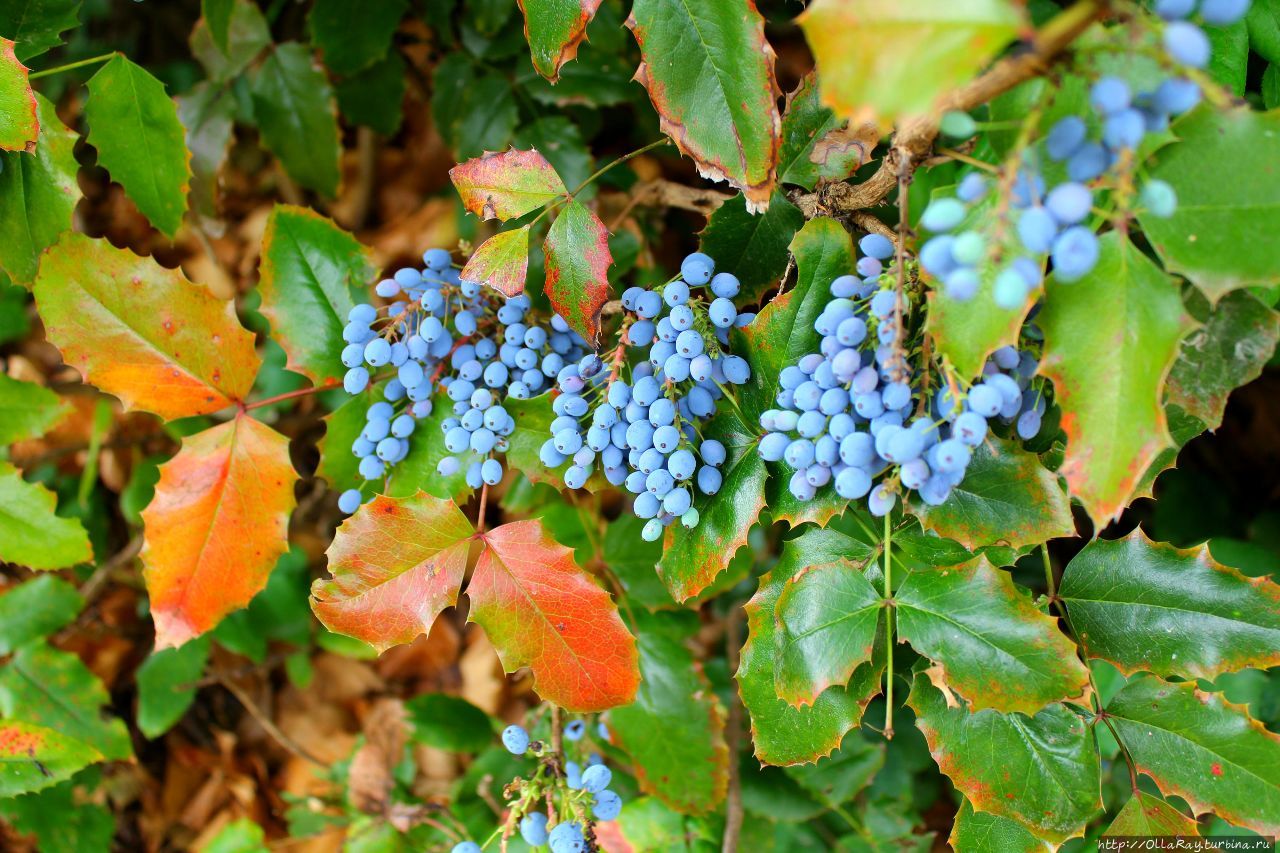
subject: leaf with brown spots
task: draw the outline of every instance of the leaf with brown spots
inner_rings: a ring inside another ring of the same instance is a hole
[[[1194,682],[1172,684],[1145,674],[1133,680],[1108,703],[1105,711],[1140,771],[1152,777],[1163,794],[1183,797],[1197,816],[1211,812],[1232,823],[1269,836],[1280,834],[1280,736],[1267,730],[1241,707],[1227,702],[1220,693],[1199,692]]]
[[[1128,836],[1149,837],[1178,835],[1193,836],[1199,835],[1197,823],[1160,798],[1137,790],[1104,833],[1102,837]]]
[[[530,47],[532,62],[538,73],[554,84],[558,81],[560,68],[576,57],[578,47],[586,37],[586,29],[601,4],[601,0],[519,0],[525,23],[525,35]]]
[[[176,646],[215,627],[229,613],[244,606],[265,586],[270,572],[287,547],[287,524],[295,503],[294,486],[297,478],[289,458],[288,439],[242,412],[232,420],[184,439],[181,451],[161,468],[154,498],[142,514],[146,530],[141,557],[155,625],[157,648]]]
[[[213,296],[206,288],[188,281],[180,271],[162,268],[156,262],[113,247],[107,242],[68,232],[45,255],[33,290],[49,341],[60,349],[65,360],[84,374],[85,380],[120,398],[126,409],[143,409],[168,419],[211,413],[243,400],[251,388],[261,362],[254,349],[254,337],[240,325],[232,303]]]
[[[524,292],[527,274],[531,224],[516,229],[499,233],[489,238],[477,248],[465,265],[461,273],[462,279],[491,287],[512,298]]]
[[[69,778],[83,768],[103,759],[98,751],[55,730],[15,720],[0,721],[0,796],[9,797],[41,790]]]
[[[1018,713],[1003,714],[991,709],[973,712],[962,707],[948,708],[942,694],[923,673],[916,674],[908,701],[938,767],[976,809],[1016,821],[1038,837],[1056,844],[1081,834],[1086,824],[1102,807],[1098,751],[1088,724],[1063,704],[1053,704],[1031,717]]]
[[[613,262],[608,243],[609,234],[601,220],[583,204],[574,200],[563,208],[550,228],[544,244],[546,275],[544,290],[554,310],[587,341],[594,344],[600,332],[600,313],[609,296],[608,271]]]
[[[413,496],[401,498],[378,496],[343,522],[326,554],[331,578],[316,579],[312,585],[311,606],[317,617],[329,630],[356,638],[381,651],[399,644],[410,643],[421,634],[426,634],[442,610],[455,605],[465,572],[467,557],[474,528],[452,501],[436,499],[420,491]]]
[[[28,69],[15,55],[15,43],[0,36],[0,150],[31,152],[35,150],[40,126],[36,99],[28,80]]]
[[[489,152],[453,167],[449,175],[466,209],[482,219],[496,219],[503,221],[520,217],[566,195],[567,189],[554,168],[537,150],[511,150],[501,152]]]
[[[532,671],[535,688],[541,697],[570,711],[593,712],[633,702],[640,680],[636,642],[622,622],[611,596],[577,565],[570,550],[553,541],[537,520],[508,523],[482,535],[484,547],[466,591],[472,607],[467,618],[483,627],[508,673],[527,666]]]
[[[749,211],[760,212],[767,208],[775,184],[781,133],[774,51],[765,39],[764,20],[751,0],[636,0],[626,24],[639,44],[643,60],[633,78],[646,87],[663,130],[684,154],[692,158],[703,177],[727,182],[744,193]]]

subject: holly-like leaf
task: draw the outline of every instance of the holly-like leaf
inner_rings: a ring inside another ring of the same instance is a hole
[[[185,95],[178,98],[178,116],[186,131],[185,142],[191,153],[192,179],[190,185],[189,202],[193,211],[208,220],[215,219],[217,208],[218,174],[225,160],[232,137],[236,106],[235,95],[230,89],[206,81],[196,85]]]
[[[766,469],[755,449],[756,437],[735,411],[722,408],[703,430],[703,437],[718,440],[726,447],[727,457],[720,467],[723,480],[720,490],[713,496],[699,494],[693,502],[701,517],[698,525],[690,530],[678,525],[668,527],[665,535],[663,556],[656,569],[676,602],[684,602],[705,590],[727,566],[738,549],[746,544],[750,528],[757,522],[765,504]]]
[[[433,79],[432,112],[437,128],[459,161],[490,151],[503,150],[511,140],[519,119],[519,112],[510,80],[495,71],[477,71],[472,59],[461,52],[453,52],[437,65]]]
[[[775,605],[776,634],[775,685],[777,696],[794,706],[812,705],[829,687],[846,684],[857,667],[871,661],[884,602],[880,595],[858,568],[844,559],[835,562],[807,565],[787,581]]]
[[[1248,715],[1243,708],[1227,702],[1220,693],[1201,693],[1193,682],[1171,684],[1147,675],[1134,679],[1109,702],[1105,711],[1140,772],[1151,776],[1163,794],[1181,796],[1197,815],[1212,812],[1234,824],[1273,836],[1280,830],[1280,738]]]
[[[392,45],[393,35],[408,6],[407,0],[375,0],[352,4],[346,0],[317,0],[307,17],[313,43],[322,50],[325,64],[333,72],[340,75],[350,75],[363,70],[385,57]]]
[[[715,810],[725,799],[728,777],[728,750],[725,739],[725,711],[702,670],[686,645],[698,624],[695,618],[675,620],[670,614],[656,615],[640,612],[636,624],[641,683],[634,703],[610,711],[608,722],[612,742],[630,756],[642,792],[655,795],[673,809],[684,814],[703,814]]]
[[[831,110],[821,103],[817,75],[811,72],[803,77],[797,89],[788,95],[781,125],[782,139],[778,168],[778,179],[781,183],[797,185],[813,191],[819,181],[837,181],[849,177],[861,166],[869,161],[880,136],[879,128],[873,123],[863,124],[851,128]]]
[[[28,68],[16,58],[14,41],[0,37],[0,150],[30,152],[34,151],[39,133],[39,120],[37,102],[28,80]]]
[[[1009,818],[987,812],[975,812],[968,800],[964,800],[956,816],[952,831],[948,841],[952,849],[969,853],[1053,853],[1057,846],[1038,838],[1023,825]]]
[[[100,162],[153,225],[171,238],[176,235],[186,209],[187,191],[191,176],[190,159],[175,102],[166,94],[164,84],[121,54],[117,54],[88,80],[89,96],[84,109],[89,128],[87,141],[97,149]]]
[[[1262,303],[1251,292],[1237,291],[1226,295],[1213,308],[1202,327],[1194,331],[1183,340],[1180,352],[1169,374],[1167,400],[1203,422],[1209,430],[1221,424],[1228,396],[1231,391],[1257,377],[1274,353],[1280,336],[1280,314]]]
[[[329,630],[362,640],[380,651],[413,641],[418,635],[427,633],[442,610],[455,605],[466,567],[467,556],[474,528],[454,503],[420,493],[408,498],[376,497],[343,522],[327,552],[331,579],[317,579],[312,586],[311,606],[316,615]]]
[[[382,397],[383,385],[379,384],[347,399],[331,412],[322,418],[326,428],[325,434],[318,440],[319,461],[315,475],[326,480],[331,489],[341,490],[357,485],[361,479],[358,474],[359,459],[353,454],[352,445],[367,424],[367,412],[370,405]],[[409,441],[411,454],[422,439],[423,435],[417,435]]]
[[[478,247],[468,260],[461,273],[462,279],[490,286],[511,298],[523,293],[527,276],[531,224],[514,229],[498,233],[488,239]]]
[[[453,167],[448,173],[466,209],[483,219],[496,219],[504,221],[522,216],[566,194],[568,190],[554,168],[538,151],[511,149],[503,152],[489,152]]]
[[[847,733],[838,750],[813,764],[787,767],[784,772],[818,800],[834,808],[848,802],[870,783],[875,775],[885,765],[886,749],[884,743],[872,743],[857,730]]]
[[[1184,551],[1147,538],[1140,528],[1124,539],[1091,541],[1066,567],[1060,591],[1082,643],[1091,657],[1105,659],[1126,674],[1144,671],[1187,678],[1209,678],[1248,667],[1262,669],[1280,664],[1280,586],[1263,577],[1249,578],[1216,562],[1205,545]]]
[[[530,47],[532,62],[538,73],[554,84],[558,81],[561,67],[575,58],[580,44],[586,37],[586,29],[601,4],[601,0],[518,0],[524,16],[526,38]]]
[[[0,672],[0,714],[8,719],[20,717],[53,729],[92,747],[108,760],[126,759],[133,754],[128,731],[121,719],[103,715],[102,708],[110,703],[110,698],[103,684],[76,655],[52,647],[40,640],[20,647]]]
[[[94,556],[87,534],[79,521],[73,518],[62,518],[55,515],[56,497],[41,484],[25,482],[20,472],[8,462],[0,461],[0,559],[37,569],[59,569],[91,560]]]
[[[265,585],[272,567],[287,548],[287,522],[296,501],[293,488],[297,478],[289,458],[288,439],[242,412],[230,421],[184,439],[181,451],[162,467],[152,503],[142,512],[146,536],[141,554],[159,648],[177,646],[213,628],[230,612],[245,606]]]
[[[160,649],[153,652],[138,669],[136,675],[138,691],[137,726],[148,739],[155,739],[173,727],[185,714],[195,700],[197,689],[194,685],[202,675],[209,656],[211,641],[207,635],[190,641],[177,648]]]
[[[337,101],[343,116],[350,123],[366,126],[386,136],[391,136],[398,132],[402,122],[407,73],[406,64],[400,53],[393,50],[384,58],[358,74],[343,79],[335,85]]]
[[[251,389],[260,364],[252,335],[238,323],[233,304],[215,297],[208,290],[187,280],[180,271],[162,268],[154,261],[76,233],[66,233],[45,255],[34,290],[48,340],[60,349],[65,360],[80,371],[87,381],[120,398],[126,409],[142,409],[170,419],[214,412],[244,399]]]
[[[764,34],[764,20],[750,0],[636,0],[626,24],[636,37],[643,59],[634,78],[647,89],[662,128],[682,152],[693,159],[700,173],[708,179],[727,182],[744,193],[748,210],[761,213],[768,206],[775,182],[781,131],[777,100],[779,94],[774,69],[775,55]]]
[[[61,32],[79,26],[78,14],[82,0],[0,0],[0,32],[11,38],[17,43],[16,54],[19,59],[25,61],[63,43]]]
[[[760,578],[758,590],[745,607],[749,635],[742,649],[736,678],[741,699],[750,716],[756,758],[765,763],[782,766],[814,762],[835,750],[848,731],[858,725],[866,705],[879,690],[883,662],[874,660],[857,669],[847,686],[835,686],[821,693],[813,704],[799,709],[779,698],[775,688],[776,606],[788,579],[808,565],[834,562],[870,549],[862,543],[832,530],[811,529],[787,543],[775,568]]]
[[[995,569],[984,556],[964,565],[911,573],[895,592],[898,635],[936,663],[942,672],[934,676],[966,699],[973,710],[991,709],[1032,715],[1052,702],[1083,699],[1089,691],[1089,673],[1077,657],[1074,644],[1058,630],[1056,620],[1042,613],[1014,584],[1008,573]]]
[[[346,370],[339,357],[344,344],[342,332],[355,301],[353,296],[376,273],[368,249],[328,219],[306,208],[278,204],[273,210],[264,235],[259,288],[262,298],[261,312],[271,324],[273,335],[288,355],[287,368],[310,378],[316,385],[337,384]]]
[[[411,726],[411,740],[451,752],[479,753],[492,745],[494,738],[493,725],[489,716],[479,708],[462,698],[439,693],[429,693],[416,696],[404,703]]]
[[[1117,516],[1129,501],[1154,458],[1171,443],[1161,399],[1165,381],[1183,336],[1191,325],[1174,282],[1134,246],[1122,232],[1112,231],[1100,238],[1100,255],[1096,267],[1080,280],[1069,284],[1050,279],[1045,308],[1037,318],[1047,340],[1040,370],[1053,381],[1068,441],[1061,469],[1072,495],[1080,500],[1099,527]]]
[[[340,176],[339,161],[341,152],[334,95],[325,75],[316,65],[309,49],[298,43],[285,43],[273,47],[251,78],[250,85],[255,114],[264,144],[278,158],[289,176],[299,184],[330,197],[337,195]]]
[[[538,521],[511,522],[482,535],[485,546],[466,591],[472,606],[467,619],[480,624],[495,647],[507,673],[526,666],[533,672],[535,690],[543,698],[571,711],[597,711],[629,703],[635,699],[640,677],[635,639],[627,631],[610,596],[577,566],[570,550],[552,541]]]
[[[1270,167],[1280,156],[1280,112],[1259,113],[1245,108],[1223,111],[1203,107],[1177,123],[1173,129],[1181,141],[1161,149],[1149,171],[1150,177],[1167,181],[1177,193],[1177,208],[1171,217],[1161,218],[1139,209],[1143,230],[1169,270],[1187,276],[1213,303],[1229,291],[1253,284],[1273,284],[1280,280],[1280,247],[1268,236],[1280,229],[1280,173]],[[1210,175],[1193,166],[1207,161],[1219,164]]]
[[[1104,833],[1102,837],[1126,836],[1130,837],[1189,836],[1198,835],[1197,823],[1163,800],[1141,791],[1136,791]]]
[[[947,501],[938,507],[921,507],[921,524],[942,536],[959,542],[971,550],[997,544],[1018,548],[1044,542],[1051,538],[1074,535],[1075,529],[1068,501],[1054,473],[1045,468],[1037,456],[1020,448],[1016,442],[990,437],[975,451],[963,482],[955,487]]]
[[[1015,37],[1022,21],[1014,5],[1006,0],[973,0],[959,5],[949,0],[917,0],[908,4],[878,0],[814,0],[798,20],[817,61],[823,102],[840,116],[859,122],[874,118],[886,127],[902,116],[926,114],[946,92],[967,82],[1002,48]]]
[[[780,279],[787,267],[789,245],[805,221],[802,213],[780,192],[775,192],[767,211],[755,216],[747,210],[745,196],[735,195],[713,212],[700,236],[700,249],[715,259],[717,272],[732,272],[739,278],[742,288],[740,301],[747,304],[755,302]]]
[[[103,756],[96,749],[54,729],[15,720],[0,721],[0,797],[9,797],[41,790],[67,779],[88,765],[102,760]]]
[[[561,210],[549,230],[544,245],[546,276],[544,290],[553,307],[586,341],[594,343],[600,335],[600,313],[609,296],[608,271],[613,262],[608,243],[608,231],[597,215],[579,201],[572,201]]]
[[[84,600],[74,586],[57,576],[44,574],[10,588],[0,596],[0,655],[8,655],[21,645],[35,639],[49,635],[74,620],[84,606]]]
[[[935,687],[924,673],[917,673],[908,699],[938,767],[977,810],[998,815],[1020,823],[1038,837],[1056,844],[1080,834],[1091,817],[1102,808],[1098,752],[1089,728],[1082,719],[1062,704],[1053,704],[1031,717],[1016,713],[1002,714],[994,710],[970,711]]]
[[[73,211],[81,195],[76,178],[79,166],[74,157],[74,147],[77,135],[58,120],[53,103],[36,93],[40,119],[40,133],[37,146],[32,154],[0,152],[0,227],[0,268],[16,282],[29,285],[36,277],[41,253],[71,227]]]
[[[0,446],[8,445],[17,441],[39,437],[53,427],[69,410],[68,404],[54,392],[36,383],[19,381],[0,373]]]

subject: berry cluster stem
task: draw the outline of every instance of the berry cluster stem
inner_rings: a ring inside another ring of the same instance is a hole
[[[884,514],[883,560],[884,589],[886,608],[885,621],[886,654],[885,719],[883,734],[887,740],[891,740],[894,734],[893,723],[894,701],[893,695],[894,681],[893,651],[894,639],[894,601],[892,588],[891,527],[892,512]]]

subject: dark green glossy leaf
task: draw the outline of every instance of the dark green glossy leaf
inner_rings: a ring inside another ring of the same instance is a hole
[[[700,249],[715,259],[717,272],[731,272],[741,280],[742,290],[738,301],[742,304],[756,303],[771,287],[776,286],[787,267],[790,243],[805,221],[801,212],[780,191],[774,193],[768,210],[761,214],[748,213],[744,196],[736,194],[713,212],[700,236]]]
[[[233,93],[206,81],[198,84],[187,94],[178,98],[178,116],[186,131],[185,142],[191,153],[192,178],[190,188],[190,205],[196,213],[208,220],[213,220],[217,213],[218,177],[222,165],[225,161],[232,136],[236,104]]]
[[[139,729],[146,738],[154,739],[165,733],[182,718],[195,700],[197,689],[195,685],[202,675],[209,656],[211,639],[206,635],[192,640],[179,647],[153,651],[137,671],[138,699],[137,722]]]
[[[451,752],[474,753],[481,752],[493,742],[494,726],[488,715],[465,699],[440,693],[427,693],[415,697],[404,703],[412,726],[411,736],[414,741]]]
[[[533,483],[545,483],[558,489],[564,488],[563,474],[572,462],[567,461],[556,469],[550,469],[543,465],[539,457],[540,448],[551,436],[550,425],[556,416],[552,409],[552,395],[543,394],[524,400],[509,397],[502,403],[517,425],[509,438],[508,462],[512,468],[521,472]],[[601,474],[595,473],[588,479],[586,488],[595,492],[606,485]],[[446,405],[438,408],[450,408]]]
[[[1107,714],[1140,771],[1152,777],[1163,793],[1180,795],[1197,815],[1212,812],[1233,823],[1270,836],[1280,831],[1280,736],[1267,731],[1241,708],[1228,703],[1221,694],[1200,692],[1193,683],[1171,684],[1147,675],[1132,680],[1106,707]]]
[[[1138,790],[1125,805],[1105,832],[1104,836],[1127,836],[1149,837],[1178,835],[1193,836],[1198,834],[1197,824],[1172,806],[1159,798]]]
[[[501,151],[510,142],[518,120],[518,112],[510,82],[497,74],[477,72],[465,55],[455,52],[439,64],[435,70],[432,112],[437,127],[459,162],[480,155],[487,151]]]
[[[558,82],[560,67],[576,56],[578,46],[586,36],[586,29],[600,5],[601,0],[520,0],[520,6],[524,14],[525,32],[530,48],[533,65],[541,75],[552,83]]]
[[[642,539],[641,533],[644,521],[625,511],[620,517],[607,525],[603,545],[603,560],[622,585],[629,602],[653,610],[677,607],[676,603],[657,573],[656,566],[662,554],[662,545],[660,541],[648,542]]]
[[[87,534],[79,521],[72,518],[62,518],[55,515],[56,497],[42,485],[26,482],[19,471],[7,462],[0,461],[0,559],[37,569],[58,569],[91,560],[93,555]]]
[[[18,59],[25,61],[63,43],[62,33],[79,25],[78,13],[82,4],[80,0],[0,0],[0,33],[17,43],[16,52]]]
[[[395,497],[413,497],[420,489],[437,498],[461,500],[472,491],[466,483],[465,473],[468,466],[476,457],[471,451],[457,456],[463,462],[458,471],[448,477],[442,477],[436,470],[441,459],[451,454],[444,445],[444,431],[440,428],[445,419],[451,416],[451,402],[441,390],[433,399],[433,411],[427,418],[420,419],[410,440],[410,451],[406,458],[392,468],[383,493]],[[513,418],[517,417],[508,400],[507,407]],[[342,446],[335,444],[335,452],[342,452]],[[345,447],[350,454],[350,443]],[[367,412],[367,403],[363,408]]]
[[[1246,17],[1251,49],[1272,63],[1280,62],[1280,3],[1275,0],[1253,0]]]
[[[328,196],[335,196],[338,188],[340,147],[335,103],[332,90],[324,74],[320,71],[307,47],[296,43],[285,43],[274,47],[251,77],[251,89],[255,112],[264,143],[280,160],[289,176],[299,184]]]
[[[834,807],[847,802],[870,783],[875,775],[884,765],[886,750],[884,743],[872,743],[859,731],[851,731],[846,735],[837,751],[811,765],[787,767],[784,772],[820,801]]]
[[[115,816],[106,806],[92,799],[102,780],[100,772],[90,770],[39,792],[0,800],[0,814],[19,834],[36,836],[41,853],[77,853],[110,849],[116,828]]]
[[[69,411],[70,407],[59,395],[39,384],[13,379],[4,374],[0,374],[0,446],[8,445],[21,440],[36,438],[46,433]]]
[[[308,22],[313,43],[321,49],[326,66],[336,74],[350,75],[366,69],[386,56],[392,45],[392,37],[408,6],[407,0],[363,0],[357,4],[345,0],[317,0],[310,11]]]
[[[318,440],[319,461],[315,475],[326,480],[331,488],[341,491],[359,484],[358,469],[359,459],[355,457],[352,446],[367,422],[367,412],[370,405],[382,396],[382,385],[377,385],[345,400],[322,419],[326,426],[325,434]],[[410,439],[411,451],[424,440],[425,434],[420,432],[425,424],[420,424],[415,430],[415,436]]]
[[[399,53],[393,50],[384,58],[358,73],[345,78],[335,85],[336,96],[341,113],[349,122],[366,126],[386,136],[394,135],[401,127],[407,74],[405,62]]]
[[[1064,572],[1060,594],[1067,604],[1074,626],[1090,656],[1109,661],[1127,675],[1143,670],[1165,676],[1212,678],[1247,667],[1263,668],[1280,665],[1280,586],[1264,578],[1248,578],[1214,561],[1205,545],[1185,551],[1147,538],[1139,528],[1125,539],[1091,541],[1071,562]]]
[[[699,623],[691,617],[677,621],[669,614],[652,615],[642,611],[634,615],[640,659],[641,685],[632,704],[610,710],[608,721],[612,741],[630,756],[641,791],[656,796],[680,814],[702,814],[715,810],[724,801],[728,778],[728,750],[724,736],[725,711],[687,645]]]
[[[40,575],[10,588],[0,596],[0,655],[8,655],[25,643],[53,633],[74,620],[84,606],[84,600],[73,585],[54,575]]]

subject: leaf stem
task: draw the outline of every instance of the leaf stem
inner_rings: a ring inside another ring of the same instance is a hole
[[[110,60],[119,54],[118,50],[109,53],[55,67],[34,72],[29,75],[28,79],[32,80],[75,69],[89,65]]]
[[[574,197],[598,178],[615,167],[655,148],[669,143],[669,139],[664,137],[656,141],[621,156],[602,167],[585,179],[579,186],[569,193],[569,197]]]
[[[1056,600],[1055,584],[1053,569],[1049,553],[1047,549],[1047,543],[1042,543],[1040,549],[1042,554],[1048,598],[1051,605],[1055,598]]]
[[[246,411],[264,407],[278,402],[311,395],[340,386],[334,385],[332,386],[315,386],[284,393],[246,404],[243,407]]]
[[[893,723],[893,689],[894,685],[893,652],[894,633],[893,624],[893,606],[891,540],[892,536],[891,513],[886,511],[884,526],[884,591],[886,606],[885,622],[886,654],[885,721],[882,733],[887,740],[891,740],[894,734]]]
[[[475,527],[477,536],[481,535],[485,532],[486,512],[489,486],[487,482],[482,485]],[[553,719],[555,719],[558,712],[557,708],[553,705]]]

